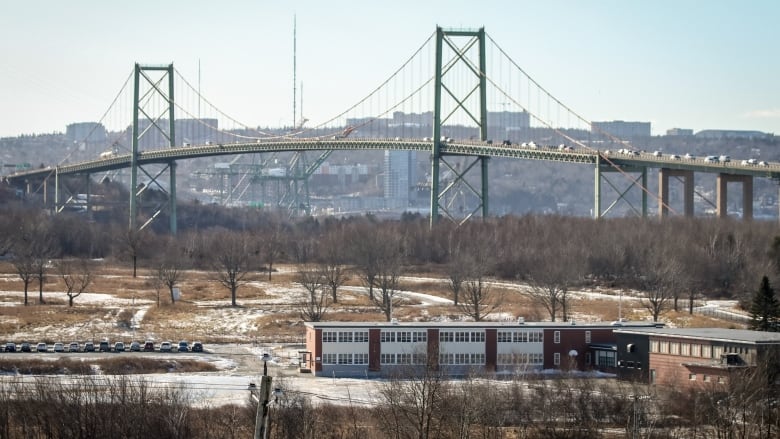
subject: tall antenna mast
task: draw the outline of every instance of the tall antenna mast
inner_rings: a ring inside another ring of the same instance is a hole
[[[294,15],[294,24],[293,47],[293,122],[292,126],[294,130],[296,126],[296,103],[297,95],[296,97],[297,90],[296,83],[297,79],[296,75],[297,67],[297,45],[296,41],[297,25],[297,21],[295,13]]]

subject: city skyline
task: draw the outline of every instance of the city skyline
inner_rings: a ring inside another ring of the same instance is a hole
[[[780,32],[774,24],[780,5],[767,1],[754,1],[739,7],[728,1],[709,2],[705,8],[693,2],[625,3],[610,1],[588,4],[571,1],[556,1],[544,3],[494,1],[484,5],[462,2],[443,2],[375,4],[349,1],[288,3],[236,1],[218,5],[203,1],[158,3],[137,1],[134,8],[90,0],[70,3],[39,1],[8,4],[1,20],[3,63],[0,69],[0,121],[0,137],[63,131],[68,123],[98,121],[136,63],[171,64],[187,78],[201,78],[202,94],[236,119],[260,126],[280,127],[293,124],[293,19],[297,22],[297,81],[305,84],[305,117],[315,121],[325,120],[358,101],[396,70],[434,30],[436,26],[482,28],[527,72],[567,106],[592,121],[621,120],[651,122],[653,135],[663,134],[670,128],[748,130],[780,133],[780,62],[770,51]]]

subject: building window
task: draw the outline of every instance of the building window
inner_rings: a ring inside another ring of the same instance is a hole
[[[323,331],[322,334],[322,340],[324,343],[333,342],[337,342],[337,332],[333,331]]]
[[[524,332],[515,332],[513,335],[513,341],[516,343],[523,343],[528,342],[529,338],[528,339],[529,334],[528,333],[523,331]]]
[[[337,364],[337,355],[333,353],[326,353],[322,355],[322,363],[325,364]]]
[[[485,342],[485,333],[483,332],[471,332],[470,334],[471,342]]]
[[[725,380],[723,376],[718,376],[718,378],[717,382],[720,384],[724,384],[725,382]]]
[[[339,332],[338,335],[338,341],[341,342],[350,342],[350,344],[353,340],[353,333],[351,332]]]
[[[656,381],[656,371],[655,369],[651,369],[650,372],[650,384],[654,384]]]
[[[554,331],[554,342],[555,344],[559,344],[560,342],[560,331]]]
[[[590,365],[591,363],[591,353],[589,352],[587,352],[585,358],[585,364]]]
[[[453,354],[440,354],[439,363],[440,364],[445,365],[450,364],[454,364],[454,359]]]
[[[348,364],[352,364],[352,354],[338,354],[338,364],[343,364],[341,365]]]
[[[413,360],[414,364],[427,364],[427,354],[419,353],[415,353],[417,354],[413,354]]]
[[[554,353],[553,362],[553,363],[555,366],[559,366],[560,364],[561,357],[560,353]],[[557,330],[556,332],[558,332]]]
[[[684,356],[690,356],[690,344],[688,343],[682,343],[680,347],[680,354]]]
[[[712,358],[712,352],[711,348],[713,348],[709,345],[702,345],[702,355],[700,355],[704,358]]]
[[[514,335],[510,332],[504,331],[498,331],[497,334],[497,342],[500,343],[505,343],[512,342],[512,335]]]
[[[398,364],[412,364],[412,354],[408,353],[400,353],[396,355],[396,360]]]
[[[669,342],[665,341],[661,341],[660,344],[660,348],[659,352],[662,353],[666,354],[669,353]]]
[[[366,353],[355,353],[357,354],[353,354],[353,363],[356,364],[362,364],[360,365],[368,364],[368,354]]]
[[[605,367],[615,367],[616,361],[616,352],[610,351],[596,351],[596,366]]]
[[[710,376],[708,375],[703,375],[703,381],[706,382],[710,382]]]
[[[395,364],[395,354],[382,353],[380,356],[380,363],[383,364]]]
[[[585,331],[585,343],[591,343],[591,331]]]
[[[395,342],[395,332],[391,332],[387,331],[388,332],[382,331],[380,337],[380,341],[384,343],[385,342]]]
[[[701,356],[701,345],[697,344],[693,344],[692,346],[691,344],[691,356],[697,357]]]
[[[439,333],[440,341],[441,342],[452,342],[454,341],[454,337],[453,332],[447,331],[443,331]]]
[[[367,342],[368,342],[368,331],[359,331],[354,333],[354,342],[362,343]]]
[[[652,340],[650,343],[650,352],[655,353],[659,352],[659,341],[655,340]]]
[[[412,340],[411,332],[406,331],[402,331],[397,333],[397,341],[400,343],[410,343]]]
[[[427,342],[427,332],[425,331],[417,331],[413,332],[413,342]]]
[[[469,340],[469,333],[464,331],[456,331],[454,335],[455,335],[455,342],[468,342]]]
[[[541,331],[536,331],[528,333],[528,341],[534,343],[534,342],[538,343],[542,343],[543,341],[543,332]]]
[[[680,347],[679,343],[675,342],[671,342],[673,343],[670,343],[670,354],[675,355],[679,355],[680,351]]]
[[[689,380],[694,381],[696,380],[696,374],[694,373],[690,373],[689,376]]]

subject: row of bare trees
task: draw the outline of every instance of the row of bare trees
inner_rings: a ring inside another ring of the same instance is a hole
[[[321,289],[328,288],[329,303],[338,303],[338,290],[348,276],[363,282],[370,299],[389,320],[398,304],[399,278],[405,274],[427,272],[449,279],[453,302],[472,319],[481,320],[499,305],[502,299],[490,286],[492,281],[522,282],[538,305],[545,310],[551,320],[568,320],[570,312],[570,289],[593,284],[642,291],[644,305],[656,319],[667,310],[685,307],[691,312],[696,301],[707,296],[748,300],[763,275],[776,276],[780,254],[771,245],[777,235],[775,224],[760,222],[737,222],[728,220],[671,218],[663,221],[635,219],[593,219],[555,216],[532,216],[493,218],[457,226],[445,221],[430,230],[426,219],[408,216],[402,221],[379,221],[369,217],[291,221],[261,213],[252,218],[244,214],[241,228],[183,229],[179,236],[157,235],[150,231],[128,232],[123,225],[110,226],[74,220],[70,215],[44,216],[34,211],[12,210],[0,214],[0,251],[12,260],[26,291],[37,281],[41,304],[48,261],[59,258],[105,258],[131,263],[134,275],[139,267],[154,272],[171,294],[183,270],[193,268],[213,271],[221,284],[230,292],[232,305],[239,302],[241,285],[252,275],[266,273],[270,281],[276,263],[294,263],[302,267],[302,279],[312,295],[310,306],[323,301]],[[306,310],[314,319],[319,312],[314,308]]]
[[[430,370],[398,375],[375,383],[376,387],[369,400],[354,400],[348,397],[334,403],[322,403],[321,398],[333,400],[333,395],[319,395],[309,389],[301,391],[288,387],[282,377],[278,385],[283,392],[270,405],[270,438],[306,438],[328,437],[370,439],[375,438],[589,438],[640,437],[692,439],[719,438],[771,439],[780,432],[780,408],[776,378],[764,365],[731,376],[728,383],[685,389],[670,389],[604,379],[566,378],[547,380],[529,376],[499,381],[476,376],[453,380],[443,371]],[[42,377],[32,380],[8,380],[0,389],[0,437],[11,439],[48,437],[67,438],[97,437],[154,438],[248,438],[254,429],[256,403],[248,399],[229,406],[209,407],[197,387],[182,383],[168,387],[150,384],[142,378],[123,377],[113,378],[82,376],[68,381]]]

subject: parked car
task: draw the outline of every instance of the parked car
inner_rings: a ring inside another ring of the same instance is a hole
[[[143,350],[148,352],[152,352],[155,350],[153,341],[148,340],[144,343]]]
[[[192,352],[203,352],[203,346],[201,342],[197,341],[193,343],[192,348],[191,347]]]
[[[75,342],[73,342],[69,344],[68,348],[68,352],[79,352],[80,348],[79,343]]]
[[[37,344],[36,349],[37,352],[48,352],[48,348],[46,343],[45,343],[42,342]]]
[[[125,350],[125,346],[123,342],[116,342],[114,345],[114,352],[124,352]]]
[[[189,350],[188,342],[186,341],[180,341],[178,344],[178,349],[176,349],[180,352],[188,352]]]
[[[171,352],[172,350],[172,346],[171,342],[167,341],[160,343],[160,352]]]
[[[95,351],[95,347],[93,342],[86,342],[83,347],[83,351],[86,352],[93,352]]]
[[[21,352],[31,352],[31,346],[29,342],[22,342],[21,345]]]
[[[130,348],[129,350],[133,352],[138,352],[141,350],[141,346],[139,342],[134,341],[130,344]]]
[[[55,342],[53,348],[54,352],[59,353],[65,352],[64,351],[64,344],[60,342]]]
[[[102,352],[110,352],[111,349],[110,346],[109,342],[106,340],[99,342],[99,351]]]
[[[16,347],[15,343],[11,342],[7,342],[4,349],[5,352],[16,352]]]

